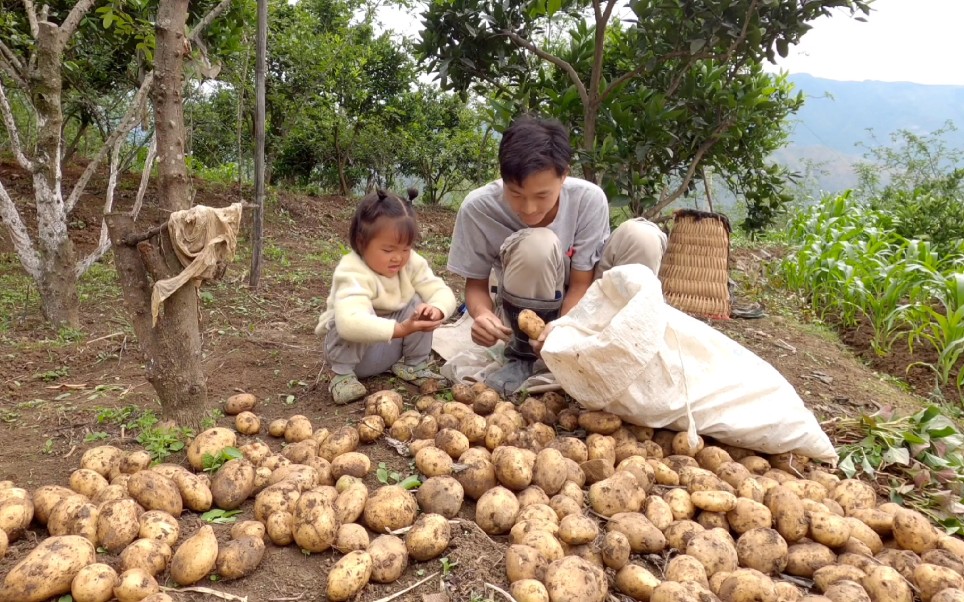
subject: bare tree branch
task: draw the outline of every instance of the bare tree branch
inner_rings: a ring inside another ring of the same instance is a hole
[[[88,182],[106,155],[114,146],[117,140],[131,131],[138,122],[138,114],[145,105],[148,93],[153,82],[153,72],[149,72],[145,78],[140,88],[137,92],[120,124],[110,135],[95,157],[89,162],[85,170],[76,183],[65,204],[66,212],[70,214],[83,192]]]
[[[23,64],[15,54],[0,40],[0,67],[9,74],[18,86],[25,89],[27,87]]]
[[[663,194],[655,206],[647,211],[650,216],[655,215],[679,198],[688,188],[690,182],[693,178],[698,167],[703,157],[719,140],[721,135],[734,124],[732,120],[724,120],[714,131],[700,146],[695,153],[685,174],[679,186],[671,193],[667,195]]]
[[[501,34],[506,36],[516,45],[527,50],[546,61],[555,65],[567,73],[570,79],[576,87],[584,106],[588,105],[589,99],[585,86],[581,80],[578,73],[572,65],[566,61],[539,48],[530,41],[525,39],[513,32],[506,30],[501,30]]]
[[[35,280],[39,280],[42,274],[41,262],[26,227],[21,218],[17,209],[2,183],[0,181],[0,220],[6,226],[12,240],[14,248],[18,255],[25,270]]]
[[[606,6],[605,11],[602,18],[604,23],[608,23],[611,17],[615,7],[617,3],[616,0],[609,0]]]
[[[74,34],[81,21],[92,8],[96,0],[79,0],[71,10],[67,17],[61,25],[59,34],[61,37],[61,43],[66,44],[67,40]]]
[[[38,21],[37,14],[33,0],[23,0],[24,5],[32,37],[36,40],[39,35]]]
[[[33,173],[34,169],[34,164],[24,153],[21,144],[20,137],[14,117],[3,87],[2,82],[0,82],[0,113],[2,113],[3,122],[7,130],[11,148],[14,155],[18,163],[21,167],[29,172]]]
[[[112,211],[120,164],[120,151],[123,144],[123,137],[118,137],[113,146],[111,153],[109,176],[103,212],[104,216]],[[77,278],[81,277],[91,266],[107,252],[111,245],[106,220],[103,219],[98,245],[91,253],[77,263],[75,270]]]
[[[157,155],[157,146],[156,137],[152,137],[151,144],[150,144],[142,173],[138,191],[131,213],[131,218],[136,221],[142,206],[148,183]]]
[[[593,8],[595,21],[598,25],[602,18],[602,11],[600,5],[600,0],[592,0],[592,6]]]
[[[188,36],[188,40],[195,44],[200,38],[200,36],[208,26],[230,8],[233,0],[223,0],[204,16],[190,32]]]

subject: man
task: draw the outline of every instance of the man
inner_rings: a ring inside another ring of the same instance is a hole
[[[567,130],[557,121],[524,117],[516,120],[504,133],[498,150],[501,179],[470,192],[459,209],[447,269],[465,278],[465,302],[473,319],[472,338],[475,343],[488,347],[500,340],[506,341],[506,365],[486,378],[486,383],[505,395],[515,392],[533,372],[533,367],[551,324],[538,340],[530,340],[518,327],[517,316],[524,309],[532,309],[548,323],[569,311],[582,297],[595,279],[612,266],[634,263],[644,264],[657,274],[668,239],[655,224],[640,218],[625,222],[610,235],[608,200],[602,190],[591,182],[568,176],[572,151]]]

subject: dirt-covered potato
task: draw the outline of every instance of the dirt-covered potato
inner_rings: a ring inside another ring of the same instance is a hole
[[[260,564],[264,554],[265,546],[263,539],[254,537],[242,537],[233,540],[219,547],[216,563],[217,573],[221,579],[228,580],[241,578],[252,574]]]
[[[872,509],[876,507],[877,503],[877,499],[876,494],[871,486],[864,482],[854,479],[845,479],[837,483],[830,493],[829,497],[841,505],[848,517],[855,509]]]
[[[809,525],[803,503],[798,496],[785,486],[780,485],[773,488],[768,491],[765,498],[765,503],[770,510],[774,520],[776,530],[781,534],[788,544],[793,544],[806,536],[809,529]]]
[[[666,545],[666,539],[662,532],[658,529],[643,515],[637,512],[615,513],[606,524],[607,531],[617,531],[623,533],[627,538],[633,553],[661,553]]]
[[[553,496],[561,489],[567,478],[567,470],[564,456],[557,449],[545,448],[538,453],[532,469],[532,483],[541,488],[548,496]]]
[[[482,495],[478,500],[476,506],[475,521],[482,530],[491,535],[507,533],[512,527],[520,511],[520,506],[516,497],[511,491],[503,487],[493,487]]]
[[[449,519],[456,517],[462,506],[464,498],[464,490],[462,486],[455,478],[448,476],[436,476],[428,479],[419,487],[416,493],[416,501],[423,512],[439,514]]]
[[[343,554],[358,550],[368,550],[370,543],[368,533],[364,527],[355,523],[347,523],[339,526],[333,547]]]
[[[110,478],[112,474],[119,472],[119,465],[124,451],[112,446],[98,446],[85,451],[81,459],[80,466],[83,469],[87,469],[95,471],[106,479]]]
[[[162,511],[149,511],[137,516],[138,509],[136,503],[132,505],[128,503],[126,507],[120,506],[108,513],[104,523],[105,532],[100,530],[101,520],[98,525],[98,538],[102,545],[109,550],[118,550],[129,544],[136,537],[155,540],[173,547],[178,539],[180,531],[179,524],[175,518]],[[118,519],[114,517],[123,514],[132,517],[136,530],[123,533],[117,532],[111,535],[112,546],[108,546],[104,534],[108,532],[111,524],[117,524],[121,522],[130,522],[131,518],[123,517]],[[101,509],[101,517],[105,517],[105,509]]]
[[[489,460],[473,459],[474,460],[464,462],[468,467],[455,475],[456,480],[462,485],[466,496],[472,499],[477,500],[488,491],[498,485],[498,481],[496,477],[494,465]]]
[[[269,515],[275,512],[293,512],[295,503],[300,496],[301,490],[297,484],[290,481],[283,481],[267,487],[258,494],[255,499],[255,518],[260,521],[264,521]]]
[[[737,504],[737,498],[734,494],[723,491],[695,491],[690,494],[690,499],[693,505],[697,508],[704,511],[720,513],[725,513],[735,509]]]
[[[940,591],[949,588],[964,589],[964,578],[952,569],[927,563],[921,563],[914,569],[914,582],[918,587],[922,602],[929,602],[931,598]]]
[[[173,553],[171,547],[166,543],[152,539],[138,539],[126,547],[120,554],[120,571],[126,571],[133,568],[143,569],[151,575],[155,576],[164,571],[172,560]]]
[[[451,532],[448,519],[438,514],[422,514],[405,536],[406,547],[410,556],[417,561],[426,561],[440,556],[448,546],[451,538]]]
[[[820,512],[812,512],[809,518],[810,525],[809,530],[810,539],[831,548],[838,548],[843,546],[850,539],[851,533],[851,527],[847,522],[845,518],[830,513]]]
[[[355,482],[339,493],[333,503],[336,518],[338,522],[343,524],[356,522],[363,512],[369,496],[369,491],[363,482]]]
[[[370,495],[365,505],[363,514],[366,525],[375,533],[383,533],[410,526],[415,522],[418,511],[418,506],[413,495],[402,487],[394,486],[383,486]]]
[[[496,477],[503,486],[514,491],[520,491],[529,486],[532,481],[534,464],[537,456],[530,451],[511,446],[503,446],[495,450],[492,455],[492,459],[495,469]]]
[[[757,600],[775,600],[776,594],[772,580],[767,575],[752,569],[736,569],[720,584],[719,597],[723,600],[738,602],[751,602]]]
[[[7,492],[7,497],[0,502],[0,530],[4,531],[11,542],[20,538],[31,523],[34,513],[34,503],[26,491],[20,488],[10,488]],[[86,504],[86,497],[73,493],[74,497],[80,497]]]
[[[96,556],[94,545],[84,537],[72,535],[50,537],[42,541],[7,573],[0,587],[0,602],[44,602],[50,598],[71,592],[72,581],[83,568],[95,562]]]
[[[151,595],[159,592],[159,585],[154,577],[148,572],[143,569],[137,568],[132,568],[121,573],[118,578],[118,583],[114,589],[114,595],[118,602],[138,602]]]
[[[617,531],[608,531],[604,537],[600,549],[602,560],[605,566],[615,570],[619,570],[628,563],[631,553],[631,547],[628,539],[624,533]]]
[[[283,437],[286,429],[288,420],[283,418],[272,420],[272,422],[268,424],[268,433],[270,436],[278,438]]]
[[[771,511],[766,505],[750,499],[741,497],[737,499],[734,509],[727,513],[727,520],[730,527],[736,534],[740,535],[754,529],[763,528],[770,528],[773,522]]]
[[[754,528],[743,533],[737,541],[736,548],[740,566],[757,570],[765,574],[779,574],[785,569],[788,561],[788,547],[785,540],[772,528]]]
[[[235,429],[240,433],[246,435],[255,435],[259,433],[261,429],[261,420],[257,415],[249,411],[243,411],[235,416]]]
[[[549,595],[545,587],[540,581],[533,579],[524,579],[510,583],[510,595],[518,602],[550,602]]]
[[[435,446],[445,452],[454,460],[459,458],[470,446],[468,438],[463,434],[454,428],[444,428],[439,431],[435,437]]]
[[[788,549],[788,559],[785,571],[788,574],[801,577],[811,578],[816,570],[835,563],[837,557],[832,550],[825,545],[814,542],[791,544]]]
[[[909,584],[898,571],[890,567],[881,565],[874,568],[865,576],[859,580],[851,579],[860,583],[874,602],[913,602],[914,597],[913,592]]]
[[[202,432],[193,439],[187,450],[187,457],[190,465],[196,472],[204,469],[204,455],[217,457],[225,447],[236,447],[237,441],[236,433],[230,429],[219,427],[215,427]]]
[[[642,505],[645,495],[634,474],[627,471],[621,471],[616,473],[611,477],[592,484],[589,489],[588,497],[589,503],[595,512],[608,517],[619,513],[638,512]]]
[[[151,455],[144,450],[135,450],[127,453],[122,457],[119,466],[120,473],[127,474],[132,474],[149,468],[152,461]]]
[[[231,396],[226,399],[224,403],[224,413],[227,415],[238,415],[246,411],[251,411],[255,406],[257,402],[257,398],[253,395],[249,393],[240,393]]]
[[[833,583],[824,593],[824,597],[832,602],[872,602],[864,588],[857,582],[844,579]]]
[[[597,522],[587,516],[574,514],[567,516],[560,521],[559,528],[559,538],[568,545],[580,545],[594,542],[599,533]]]
[[[326,592],[328,599],[334,602],[343,602],[349,600],[362,590],[369,581],[373,571],[373,559],[367,551],[353,551],[341,558],[328,573]]]
[[[371,580],[377,583],[393,583],[404,573],[408,565],[408,554],[406,546],[403,540],[396,536],[386,534],[376,537],[372,542],[368,549],[372,562]]]
[[[191,537],[186,540],[178,547],[173,556],[170,567],[170,575],[173,581],[179,585],[191,585],[206,577],[215,567],[219,548],[217,539],[211,526],[205,524]]]
[[[74,602],[107,602],[114,597],[114,588],[119,581],[117,573],[111,566],[101,563],[89,564],[79,571],[70,584],[70,592]]]
[[[296,443],[312,439],[314,429],[309,419],[305,416],[300,414],[289,417],[286,424],[284,434],[284,438],[287,443]]]
[[[258,521],[249,520],[245,520],[236,523],[232,527],[230,533],[232,539],[239,539],[242,537],[253,537],[259,539],[263,539],[266,533],[264,524]]]
[[[686,520],[695,517],[695,508],[688,492],[685,489],[677,488],[665,492],[663,496],[669,506],[675,520]]]
[[[913,510],[902,508],[894,514],[893,531],[894,538],[899,547],[920,554],[937,546],[938,537],[936,530],[922,514]]]
[[[563,547],[560,541],[556,538],[554,534],[547,530],[536,528],[524,534],[521,543],[537,550],[547,561],[551,562],[559,559],[566,555]]]
[[[684,554],[673,557],[667,565],[664,572],[666,580],[679,582],[692,581],[700,583],[705,587],[709,587],[706,571],[700,561],[693,557]]]
[[[332,546],[336,537],[339,524],[334,507],[329,497],[323,492],[315,490],[303,492],[297,501],[293,514],[292,534],[295,541],[301,548],[310,552],[323,552]]]
[[[140,471],[132,475],[128,483],[128,492],[135,501],[147,510],[161,510],[175,517],[179,517],[183,509],[183,500],[176,484],[170,479],[153,471]]]
[[[274,544],[278,546],[286,546],[292,543],[293,539],[292,531],[294,518],[291,512],[284,511],[278,511],[272,513],[265,518],[265,527],[269,540]]]
[[[97,537],[98,545],[113,553],[120,551],[136,539],[142,528],[140,520],[143,510],[133,499],[127,498],[106,502],[100,509],[97,521]],[[175,519],[167,513],[162,511],[154,511],[157,513],[143,519],[153,525],[154,521],[163,519],[152,517],[167,516],[174,524],[173,530],[175,541],[177,532],[177,524]],[[150,531],[151,535],[156,535],[159,529]]]
[[[608,597],[608,584],[603,571],[581,558],[573,556],[567,556],[559,560],[552,562],[546,570],[545,584],[551,600],[567,600],[591,602],[601,602]]]
[[[380,416],[366,416],[361,419],[357,427],[360,443],[373,443],[384,435],[386,425],[384,419]]]
[[[579,426],[590,433],[596,433],[604,435],[609,435],[615,432],[622,426],[622,422],[620,418],[612,413],[601,411],[588,411],[580,413],[578,421]]]
[[[365,414],[372,416],[381,416],[386,426],[391,427],[404,411],[404,401],[402,397],[398,392],[391,390],[383,390],[370,394],[365,400]]]
[[[712,529],[695,534],[691,537],[686,545],[685,553],[695,558],[703,565],[706,570],[707,577],[711,577],[715,573],[723,571],[734,571],[738,566],[738,557],[736,549],[729,535],[720,529]]]
[[[55,506],[66,498],[77,494],[69,488],[53,485],[49,485],[40,487],[33,492],[32,500],[34,509],[33,518],[42,525],[46,525],[51,512]]]
[[[252,493],[254,489],[255,470],[254,466],[244,459],[233,459],[223,464],[213,477],[210,490],[212,495],[214,504],[219,508],[226,510],[238,509]]]
[[[845,564],[833,564],[825,566],[814,571],[812,578],[818,591],[825,592],[830,586],[838,581],[844,580],[848,580],[860,583],[866,578],[867,574],[862,570],[854,566]]]
[[[518,320],[519,329],[531,339],[538,339],[542,334],[546,326],[545,321],[537,314],[533,310],[525,309],[519,313]]]
[[[615,466],[616,460],[616,456],[615,451],[616,447],[616,443],[613,437],[596,433],[590,433],[586,439],[587,455],[588,460],[602,459]]]
[[[452,472],[453,459],[444,451],[436,447],[426,447],[419,450],[415,455],[415,465],[419,472],[428,477],[432,477],[450,475]]]
[[[577,515],[582,513],[582,503],[570,497],[560,494],[552,497],[549,503],[550,508],[555,512],[557,517],[560,521],[567,516],[572,515]]]
[[[951,569],[960,574],[964,575],[964,564],[960,557],[949,551],[944,549],[937,548],[929,550],[921,555],[922,562],[946,567]]]
[[[364,478],[371,470],[371,461],[367,455],[357,452],[350,452],[337,456],[331,463],[332,475],[336,480],[342,476],[347,474],[359,478]]]
[[[653,590],[660,584],[660,580],[648,570],[639,565],[633,564],[625,564],[616,572],[615,581],[615,586],[618,591],[629,596],[635,600],[649,600],[652,595]]]
[[[336,430],[322,443],[319,446],[317,455],[330,462],[340,455],[355,451],[360,443],[360,438],[357,429],[350,426],[345,426]]]

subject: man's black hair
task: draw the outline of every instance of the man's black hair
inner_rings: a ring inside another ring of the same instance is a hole
[[[521,185],[528,176],[552,168],[559,177],[564,176],[569,168],[572,154],[568,131],[559,121],[523,116],[515,120],[503,134],[499,149],[500,174],[504,181]]]

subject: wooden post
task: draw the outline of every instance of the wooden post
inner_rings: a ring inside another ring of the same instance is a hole
[[[255,203],[252,233],[252,256],[249,281],[250,288],[257,289],[260,282],[262,262],[263,238],[263,221],[265,186],[265,82],[267,43],[267,0],[258,0],[256,76],[256,111],[254,129],[256,147],[254,160],[255,164]]]

